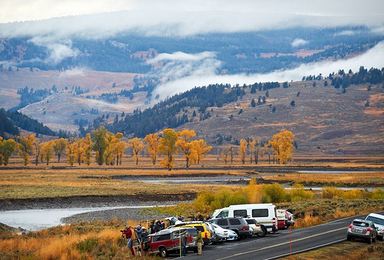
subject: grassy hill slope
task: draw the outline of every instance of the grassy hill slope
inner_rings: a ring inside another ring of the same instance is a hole
[[[285,129],[291,131],[295,134],[298,147],[297,153],[304,155],[384,155],[384,96],[382,84],[374,86],[370,84],[358,85],[352,85],[347,88],[345,93],[333,87],[324,87],[324,80],[316,81],[317,86],[313,87],[313,81],[291,82],[288,88],[269,89],[266,104],[251,106],[252,99],[258,100],[258,96],[265,96],[267,91],[258,91],[252,95],[249,88],[245,89],[246,95],[236,102],[229,103],[220,108],[212,107],[207,109],[212,117],[202,121],[196,121],[188,123],[179,128],[185,128],[194,129],[199,136],[206,138],[210,143],[214,144],[218,135],[239,140],[252,136],[259,137],[269,141],[273,135]],[[368,100],[370,106],[366,106]],[[370,91],[366,90],[371,86]]]

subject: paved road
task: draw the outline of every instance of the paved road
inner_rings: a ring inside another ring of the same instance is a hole
[[[183,258],[189,260],[200,259],[225,260],[234,259],[238,260],[259,259],[275,259],[287,256],[298,253],[341,242],[346,240],[346,230],[351,221],[356,218],[363,218],[367,215],[361,215],[342,219],[325,224],[308,228],[288,230],[279,230],[279,232],[274,234],[269,234],[263,238],[251,238],[239,241],[227,242],[222,244],[206,246],[201,256],[197,256],[195,253],[189,252],[187,256]],[[384,215],[384,211],[378,213]],[[380,241],[378,243],[384,243]]]

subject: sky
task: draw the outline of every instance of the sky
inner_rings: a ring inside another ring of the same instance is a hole
[[[60,0],[2,0],[0,11],[0,37],[26,36],[63,37],[74,35],[81,37],[105,37],[127,30],[136,30],[147,34],[174,35],[192,35],[197,33],[250,31],[268,29],[284,28],[298,26],[326,26],[365,25],[376,30],[382,30],[384,22],[384,1],[380,0],[313,0],[309,1],[301,0],[261,0],[181,0]]]

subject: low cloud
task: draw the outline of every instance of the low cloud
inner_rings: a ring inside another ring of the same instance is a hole
[[[303,39],[298,39],[298,38],[294,40],[291,44],[292,47],[301,47],[308,44],[310,42]]]
[[[59,78],[66,78],[73,77],[84,76],[85,74],[86,69],[84,68],[72,68],[74,69],[66,70],[64,71],[59,74]]]
[[[161,101],[170,96],[187,91],[197,86],[207,86],[210,84],[229,84],[233,85],[238,84],[252,84],[256,82],[269,82],[274,81],[283,82],[292,80],[297,81],[301,80],[303,76],[316,75],[320,74],[327,76],[333,72],[337,72],[341,69],[347,70],[351,69],[356,73],[361,65],[368,69],[372,67],[376,68],[380,68],[384,67],[384,42],[381,42],[365,53],[350,59],[322,62],[317,63],[303,64],[294,69],[275,72],[264,74],[257,74],[247,75],[243,74],[231,75],[219,75],[218,72],[222,63],[214,58],[209,58],[201,60],[197,62],[173,63],[168,63],[168,65],[160,70],[154,71],[151,73],[158,73],[158,76],[162,78],[162,83],[157,86],[153,93],[153,96],[159,95]],[[198,56],[202,54],[195,54]]]
[[[213,0],[208,2],[203,0],[166,0],[162,1],[154,0],[129,0],[96,1],[54,0],[27,1],[23,0],[4,0],[0,13],[0,37],[8,37],[25,36],[29,37],[42,36],[49,36],[62,39],[73,36],[85,38],[103,38],[127,31],[140,32],[147,35],[176,36],[186,36],[203,33],[226,32],[237,32],[292,28],[305,25],[307,27],[365,26],[375,28],[383,26],[384,20],[382,13],[384,2],[380,0],[350,0],[347,6],[344,1],[321,0],[313,0],[310,5],[304,0],[284,1],[286,0],[260,1],[239,0],[235,2],[230,0]]]
[[[61,62],[63,60],[67,58],[75,57],[79,54],[79,50],[77,49],[72,49],[72,41],[68,40],[56,42],[52,39],[49,37],[37,37],[30,40],[30,41],[39,46],[41,46],[46,47],[49,53],[49,57],[43,62],[57,64]]]

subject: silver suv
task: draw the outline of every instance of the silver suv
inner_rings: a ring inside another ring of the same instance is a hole
[[[250,230],[249,225],[245,219],[241,218],[228,217],[226,218],[217,218],[211,219],[206,222],[210,222],[218,225],[226,229],[230,229],[234,231],[238,234],[239,239],[240,239],[252,236],[252,230]]]
[[[376,228],[373,222],[371,221],[359,219],[356,219],[352,221],[352,222],[349,226],[347,232],[347,239],[348,241],[352,239],[353,238],[359,238],[367,240],[370,245],[372,242],[376,242],[377,232],[376,233]]]
[[[374,213],[370,213],[365,219],[366,220],[372,221],[375,225],[377,230],[377,237],[379,240],[383,240],[384,232],[384,216],[379,214]]]

